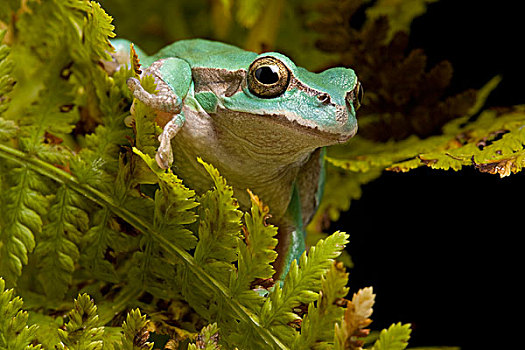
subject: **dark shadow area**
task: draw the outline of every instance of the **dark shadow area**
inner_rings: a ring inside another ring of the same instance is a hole
[[[524,173],[501,179],[495,175],[482,174],[470,167],[460,172],[447,172],[422,168],[405,174],[386,173],[379,179],[364,186],[362,198],[352,203],[351,208],[331,230],[342,229],[350,234],[349,251],[356,266],[350,272],[351,293],[372,284],[377,295],[371,328],[380,330],[394,322],[412,323],[413,332],[410,347],[435,345],[460,346],[464,349],[502,348],[502,338],[512,339],[511,325],[512,311],[518,307],[515,297],[521,275],[519,268],[523,209]],[[525,54],[518,48],[523,44],[524,24],[516,3],[511,7],[501,3],[443,0],[429,6],[428,14],[414,20],[410,48],[423,48],[429,58],[429,68],[444,59],[451,60],[455,71],[451,91],[458,92],[470,88],[478,88],[495,75],[502,74],[503,81],[487,102],[487,106],[506,106],[525,103],[524,70]]]
[[[522,174],[503,179],[470,169],[460,172],[445,172],[422,168],[406,174],[387,173],[379,179],[364,186],[362,199],[353,203],[350,210],[336,226],[345,229],[350,235],[349,251],[355,264],[350,273],[351,291],[371,285],[377,294],[372,329],[382,329],[397,321],[413,324],[411,346],[443,345],[460,346],[464,349],[475,349],[475,344],[496,331],[498,322],[510,319],[510,311],[515,307],[513,297],[519,287],[520,235],[523,214],[521,192],[525,178]]]

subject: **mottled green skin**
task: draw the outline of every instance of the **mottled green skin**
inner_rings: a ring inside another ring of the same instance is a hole
[[[146,74],[154,74],[168,86],[168,95],[182,107],[182,112],[173,113],[177,120],[173,134],[174,166],[187,184],[201,192],[209,185],[206,175],[195,162],[195,157],[199,156],[215,165],[233,187],[243,210],[250,205],[245,189],[250,188],[270,206],[273,223],[279,225],[280,257],[277,268],[282,278],[287,272],[291,261],[299,258],[305,249],[304,238],[304,227],[310,220],[320,199],[324,181],[323,154],[322,147],[346,141],[355,134],[357,127],[354,106],[345,99],[356,86],[357,80],[354,70],[337,67],[317,74],[296,66],[287,56],[274,52],[258,54],[222,43],[197,39],[176,42],[162,49],[152,57],[135,48]],[[289,87],[282,95],[272,98],[260,98],[251,93],[247,86],[246,77],[248,69],[255,59],[269,56],[279,59],[288,69],[292,76]],[[112,43],[120,51],[129,51],[129,41],[117,40]],[[170,108],[135,93],[136,97],[165,111]]]
[[[144,64],[148,65],[159,59],[169,57],[178,57],[184,59],[192,67],[201,67],[220,68],[230,70],[236,70],[242,67],[247,68],[258,54],[252,52],[246,51],[237,47],[230,45],[224,43],[199,39],[185,40],[176,42],[165,47],[155,54],[149,57],[144,57]]]

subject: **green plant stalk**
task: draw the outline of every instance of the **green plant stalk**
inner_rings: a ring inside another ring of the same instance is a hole
[[[198,265],[190,254],[176,246],[157,232],[146,223],[127,210],[116,204],[111,197],[99,191],[88,185],[79,183],[75,177],[68,173],[50,164],[30,155],[5,145],[0,144],[0,158],[6,159],[23,164],[27,165],[34,171],[59,183],[64,184],[93,202],[103,207],[107,207],[115,214],[127,222],[139,231],[149,233],[163,246],[181,259],[191,271],[200,281],[206,287],[216,291],[218,295],[222,297],[224,305],[228,305],[237,317],[255,329],[254,333],[259,335],[266,343],[277,349],[288,349],[271,332],[261,326],[257,317],[235,300],[224,286],[207,273]]]

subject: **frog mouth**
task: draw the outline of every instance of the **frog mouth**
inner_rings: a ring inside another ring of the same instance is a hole
[[[322,130],[316,125],[312,123],[302,123],[298,120],[289,120],[282,116],[276,114],[275,119],[279,124],[290,127],[296,132],[298,132],[320,138],[326,140],[330,142],[330,144],[334,143],[343,143],[354,137],[357,132],[357,124],[350,131],[342,133],[337,131],[332,132],[327,130]]]
[[[284,115],[279,114],[277,115],[273,114],[271,115],[264,115],[264,119],[270,117],[272,121],[285,127],[290,128],[294,132],[303,134],[307,136],[318,138],[326,141],[326,145],[346,142],[356,134],[358,129],[357,123],[353,128],[347,131],[342,132],[339,130],[330,130],[329,128],[322,130],[319,126],[312,122],[296,116]]]
[[[319,147],[342,143],[346,142],[356,134],[357,130],[357,124],[352,125],[348,125],[348,115],[340,116],[340,119],[331,128],[323,127],[310,120],[305,119],[293,113],[288,112],[276,111],[272,113],[263,113],[257,114],[230,110],[219,107],[216,113],[219,117],[224,111],[228,118],[220,117],[214,118],[216,123],[229,132],[234,134],[241,139],[249,139],[254,143],[267,146],[267,142],[273,143],[278,142],[288,142],[309,147]],[[265,141],[268,135],[269,139]],[[274,133],[270,132],[275,129]]]

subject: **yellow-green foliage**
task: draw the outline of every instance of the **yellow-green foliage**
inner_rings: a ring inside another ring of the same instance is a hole
[[[34,325],[29,327],[27,326],[28,314],[26,311],[21,310],[23,303],[22,299],[14,295],[13,289],[5,290],[5,281],[0,278],[0,348],[3,349],[29,350],[35,348],[39,350],[40,346],[36,346],[29,345],[35,337],[35,333],[38,327]]]
[[[365,288],[346,301],[348,276],[342,264],[336,262],[349,238],[345,233],[321,234],[327,221],[336,219],[360,193],[360,186],[380,175],[383,170],[407,171],[420,166],[458,170],[467,165],[503,176],[522,170],[525,108],[479,111],[485,96],[497,84],[497,79],[478,92],[469,91],[453,96],[444,95],[452,70],[447,62],[427,70],[423,51],[406,52],[408,24],[431,0],[410,1],[414,5],[408,13],[397,1],[378,1],[367,10],[369,16],[360,30],[349,26],[349,19],[367,0],[343,1],[247,1],[233,0],[157,2],[158,8],[144,1],[109,1],[104,4],[116,18],[117,32],[151,51],[182,37],[218,38],[253,50],[280,49],[311,70],[335,64],[358,66],[361,79],[366,81],[367,95],[360,117],[360,134],[347,144],[329,149],[325,197],[310,229],[319,239],[291,268],[283,284],[272,285],[277,228],[265,222],[272,210],[250,192],[252,206],[246,213],[239,209],[228,182],[212,165],[201,162],[213,186],[200,197],[172,172],[159,169],[153,159],[160,130],[147,107],[136,102],[134,121],[130,119],[131,97],[125,81],[134,74],[131,68],[123,68],[109,76],[102,67],[112,48],[108,40],[114,36],[112,19],[97,2],[83,0],[7,0],[0,5],[0,240],[0,349],[60,348],[67,349],[152,349],[150,334],[167,335],[171,348],[210,349],[362,349],[374,298],[371,288]],[[372,349],[404,349],[410,333],[409,326],[397,324],[381,332]],[[154,81],[145,78],[142,83],[150,92],[155,90]],[[403,86],[393,95],[389,80]],[[22,310],[22,300],[8,287],[24,298],[28,312]],[[436,89],[419,89],[430,84]]]

